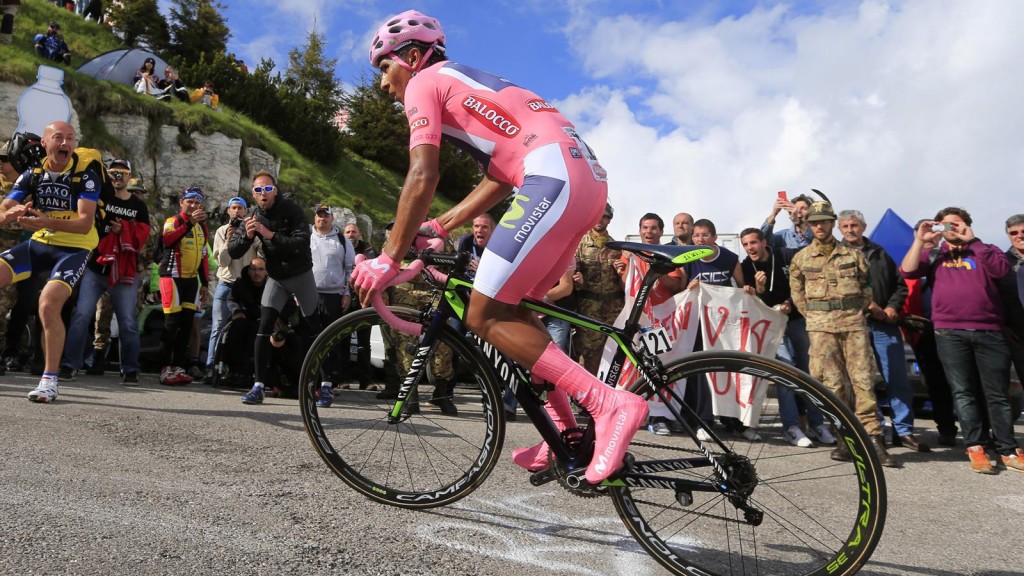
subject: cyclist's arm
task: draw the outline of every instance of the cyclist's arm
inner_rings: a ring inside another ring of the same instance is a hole
[[[408,249],[412,244],[417,231],[426,219],[439,179],[439,147],[427,144],[422,144],[410,149],[410,167],[399,200],[394,224],[388,240],[382,249],[382,253],[387,254],[393,261],[400,262]],[[461,205],[469,201],[469,196],[459,204]]]
[[[474,189],[461,202],[438,218],[439,222],[445,230],[452,230],[478,216],[510,194],[513,188],[511,184],[497,180],[485,173],[483,178]]]

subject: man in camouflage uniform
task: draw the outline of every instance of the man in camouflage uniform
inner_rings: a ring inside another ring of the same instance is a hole
[[[828,202],[813,202],[806,219],[814,236],[812,243],[795,255],[790,265],[791,297],[794,305],[805,317],[810,343],[810,374],[850,406],[867,432],[883,466],[893,467],[897,465],[895,460],[886,450],[878,418],[873,377],[874,358],[865,315],[872,297],[867,264],[861,251],[840,244],[832,234],[837,219],[832,207]],[[847,461],[852,457],[841,439],[831,454],[832,460]],[[847,377],[851,383],[853,399],[844,385]]]
[[[576,251],[576,271],[573,276],[574,290],[577,297],[577,309],[580,314],[605,322],[612,323],[624,307],[624,286],[617,267],[622,267],[621,251],[608,249],[605,244],[613,240],[606,230],[613,216],[613,208],[607,203],[603,217],[582,239]],[[582,330],[576,332],[573,341],[573,358],[583,358],[581,363],[586,370],[596,375],[599,367],[606,335],[596,331]]]
[[[382,335],[390,357],[392,353],[397,357],[398,378],[386,377],[385,389],[377,394],[377,399],[396,399],[402,381],[408,373],[415,355],[418,342],[418,338],[382,324]],[[443,414],[455,416],[458,410],[453,401],[454,387],[453,351],[447,345],[439,344],[430,359],[431,363],[429,369],[434,378],[434,387],[431,402],[439,407]],[[433,289],[421,275],[410,281],[393,287],[388,292],[388,301],[389,305],[404,306],[418,310],[428,305],[433,295]],[[411,411],[415,413],[419,411],[418,404],[414,404]],[[386,360],[386,366],[391,361]],[[421,385],[426,383],[425,378]],[[391,229],[389,224],[387,230]]]

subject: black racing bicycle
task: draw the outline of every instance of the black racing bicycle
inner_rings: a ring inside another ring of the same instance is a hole
[[[629,363],[639,370],[640,378],[629,388],[666,414],[671,434],[638,431],[620,471],[598,485],[589,484],[583,475],[593,453],[594,431],[585,424],[561,433],[543,408],[548,385],[532,383],[528,372],[452,320],[463,317],[473,285],[463,277],[468,256],[423,251],[408,272],[421,271],[435,287],[434,298],[423,310],[381,305],[348,314],[324,329],[308,352],[301,371],[300,404],[305,427],[318,454],[345,483],[372,500],[401,508],[424,509],[448,505],[472,493],[490,474],[501,453],[506,425],[502,389],[512,390],[523,411],[552,450],[548,468],[529,475],[534,486],[556,483],[575,496],[610,498],[623,523],[642,548],[672,573],[689,575],[728,574],[854,574],[867,562],[882,535],[886,511],[886,488],[882,470],[865,432],[850,409],[809,375],[776,360],[746,353],[697,352],[663,364],[657,356],[670,342],[656,331],[642,330],[639,321],[651,288],[659,276],[709,253],[709,249],[616,242],[608,246],[629,251],[650,265],[624,328],[618,328],[539,301],[522,301],[528,310],[565,319],[578,329],[599,330],[619,347],[607,370],[606,383],[614,386]],[[396,400],[382,400],[372,391],[338,390],[330,408],[318,408],[319,369],[333,351],[347,348],[355,331],[376,326],[411,358]],[[761,442],[715,434],[682,400],[684,386],[744,377],[769,387],[758,426]],[[798,448],[786,444],[772,387],[787,387],[807,405],[817,407],[853,457],[848,463],[830,460],[830,447]],[[446,416],[426,403],[423,391],[441,376],[455,380],[451,397],[459,414]],[[418,334],[403,345],[391,325]],[[452,358],[442,367],[436,360]]]

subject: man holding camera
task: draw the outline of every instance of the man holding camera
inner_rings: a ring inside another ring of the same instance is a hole
[[[780,191],[771,212],[760,228],[768,239],[770,247],[798,249],[808,246],[814,240],[814,235],[806,219],[812,201],[807,195],[799,195],[790,202],[785,191]],[[787,210],[793,226],[779,232],[773,232],[776,218],[782,210]]]
[[[1012,269],[998,246],[983,243],[973,234],[971,215],[962,208],[948,207],[939,211],[933,220],[921,223],[910,248],[903,259],[900,271],[908,279],[925,277],[932,286],[932,318],[936,335],[936,346],[952,392],[971,470],[981,474],[994,474],[999,459],[1007,470],[1024,471],[1024,451],[1016,443],[1009,400],[1009,387],[1011,356],[1004,332],[1006,315],[998,284]],[[941,238],[945,241],[935,257],[923,250],[924,243]],[[998,459],[990,457],[985,451],[990,445],[999,454]],[[991,436],[983,423],[987,412]]]
[[[210,108],[215,110],[219,109],[219,97],[215,92],[214,83],[210,80],[206,80],[203,87],[193,91],[190,97],[190,101],[193,105],[198,102]]]
[[[218,267],[216,274],[217,285],[213,295],[211,327],[208,349],[206,382],[212,382],[215,354],[222,330],[228,321],[229,313],[228,299],[234,283],[240,279],[243,268],[249,265],[260,254],[261,244],[258,238],[241,257],[236,259],[232,258],[228,252],[228,245],[235,234],[244,233],[244,220],[247,214],[248,206],[244,199],[236,196],[229,199],[226,211],[229,221],[216,230],[213,245],[213,258]]]
[[[64,347],[64,361],[59,374],[59,381],[72,381],[83,364],[83,356],[91,320],[95,315],[98,299],[109,290],[119,327],[120,363],[123,384],[131,386],[138,383],[140,343],[137,322],[137,285],[139,281],[137,257],[148,239],[150,229],[148,209],[144,201],[128,190],[128,182],[131,176],[131,166],[128,160],[116,159],[111,161],[108,170],[114,190],[114,197],[104,199],[98,229],[100,239],[96,250],[91,254],[79,285],[79,296]],[[93,360],[94,364],[106,362],[101,352]]]

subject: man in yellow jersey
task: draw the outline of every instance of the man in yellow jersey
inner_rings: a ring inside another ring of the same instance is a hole
[[[98,151],[86,149],[76,150],[77,137],[74,128],[66,122],[56,121],[45,128],[42,140],[46,155],[41,167],[25,170],[17,180],[12,190],[0,204],[0,226],[16,220],[24,229],[34,232],[30,239],[0,254],[0,288],[25,280],[46,284],[40,293],[38,314],[42,324],[45,361],[43,375],[36,389],[27,395],[32,402],[49,403],[58,397],[57,375],[66,332],[60,313],[62,307],[83,274],[90,252],[99,242],[94,220],[104,175]]]

